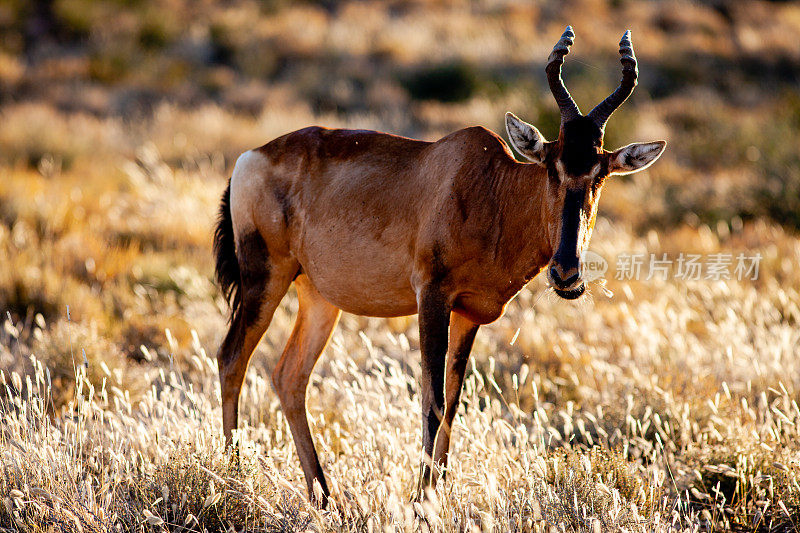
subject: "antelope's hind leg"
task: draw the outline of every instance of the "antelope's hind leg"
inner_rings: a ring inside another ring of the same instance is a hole
[[[237,248],[238,262],[240,266],[241,282],[241,300],[239,309],[234,311],[228,332],[217,354],[220,380],[223,418],[223,429],[227,447],[233,446],[233,432],[238,426],[238,403],[241,390],[250,359],[270,323],[275,310],[286,292],[299,268],[299,264],[292,258],[276,258],[270,257],[264,240],[256,230],[240,237]]]
[[[322,297],[306,275],[301,274],[295,281],[298,297],[299,307],[294,327],[283,353],[272,374],[273,383],[280,400],[283,412],[289,424],[298,455],[307,483],[310,500],[320,506],[326,506],[329,490],[314,445],[308,424],[306,408],[306,393],[308,381],[316,362],[326,346],[340,315],[340,310]],[[318,481],[322,490],[322,498],[318,502],[313,489],[314,480]]]

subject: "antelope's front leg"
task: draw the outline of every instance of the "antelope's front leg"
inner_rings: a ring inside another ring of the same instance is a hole
[[[444,417],[435,440],[434,464],[443,470],[443,477],[446,473],[450,444],[450,439],[453,421],[458,410],[462,387],[472,346],[479,326],[461,315],[451,311],[450,318],[448,355],[447,356],[445,386],[445,406]]]
[[[438,285],[432,284],[422,288],[418,295],[418,304],[422,375],[421,382],[422,423],[423,433],[423,452],[417,496],[421,497],[423,489],[432,483],[432,457],[436,438],[444,412],[444,391],[445,365],[448,343],[448,328],[450,308],[445,295]]]

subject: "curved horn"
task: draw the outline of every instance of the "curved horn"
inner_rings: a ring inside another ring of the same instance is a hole
[[[562,124],[581,116],[578,107],[566,88],[561,77],[561,67],[564,61],[564,57],[569,53],[569,48],[572,44],[575,36],[571,26],[567,26],[565,31],[553,49],[548,59],[548,62],[545,68],[549,85],[552,93],[560,109]]]
[[[624,33],[620,43],[620,47],[619,51],[621,58],[623,76],[619,86],[614,92],[592,110],[588,116],[603,130],[610,116],[632,93],[637,84],[638,70],[637,63],[630,38],[631,34],[630,29]]]

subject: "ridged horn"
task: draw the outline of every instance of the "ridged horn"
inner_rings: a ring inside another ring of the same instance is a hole
[[[628,29],[621,38],[619,52],[621,56],[622,70],[623,75],[618,88],[602,102],[595,107],[588,115],[602,131],[610,116],[632,93],[637,84],[638,72],[637,63],[631,40],[631,33]]]
[[[545,70],[546,70],[548,82],[552,93],[560,110],[562,124],[581,116],[578,107],[565,86],[561,76],[561,68],[564,61],[564,57],[569,53],[569,48],[573,44],[575,35],[571,26],[567,26],[565,31],[553,49],[549,57]]]

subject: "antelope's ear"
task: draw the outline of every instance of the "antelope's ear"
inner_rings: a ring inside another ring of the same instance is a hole
[[[517,151],[532,162],[543,163],[545,159],[545,146],[546,140],[538,130],[533,126],[521,120],[511,112],[507,112],[505,116],[505,121],[507,133],[511,144]]]
[[[636,143],[630,144],[615,151],[610,154],[609,163],[609,174],[629,174],[637,172],[647,168],[658,159],[665,149],[666,141],[655,141],[647,143]]]

